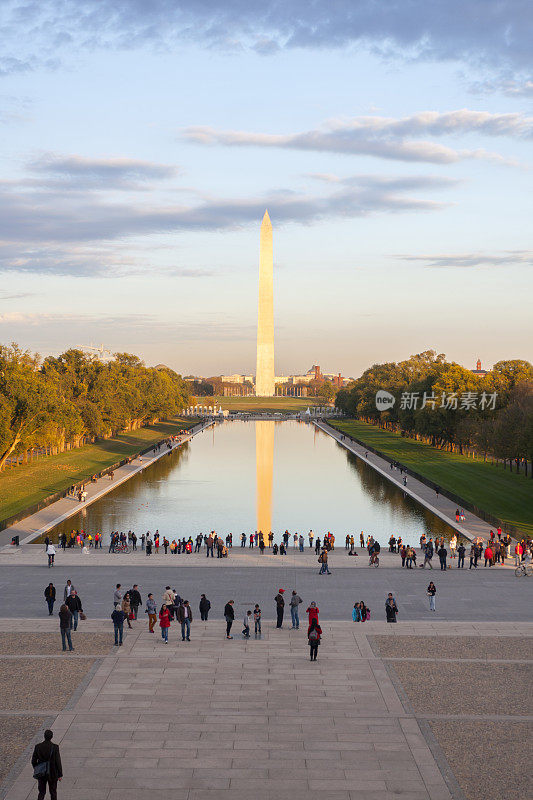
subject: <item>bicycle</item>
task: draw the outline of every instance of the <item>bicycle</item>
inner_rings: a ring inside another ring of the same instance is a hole
[[[515,577],[520,577],[531,576],[533,573],[533,565],[530,563],[523,563],[515,568]]]
[[[375,553],[373,553],[370,558],[369,562],[369,566],[379,567],[379,556]]]
[[[118,543],[115,547],[113,551],[115,553],[120,553],[129,554],[131,551],[131,547],[130,547],[125,543]]]

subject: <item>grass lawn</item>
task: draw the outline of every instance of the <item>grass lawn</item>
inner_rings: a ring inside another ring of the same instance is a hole
[[[439,450],[428,445],[380,429],[376,426],[356,420],[336,421],[329,423],[334,427],[370,446],[389,458],[395,460],[488,513],[520,529],[525,533],[533,534],[533,480],[522,475],[514,474],[500,466]]]
[[[156,442],[168,436],[177,434],[180,429],[190,428],[198,421],[194,418],[176,418],[109,439],[53,456],[43,457],[31,464],[18,466],[0,473],[0,520],[6,519],[43,500],[48,496],[67,489],[70,485],[78,483],[127,457],[137,454]]]
[[[309,407],[321,407],[326,404],[319,398],[265,397],[221,397],[217,396],[215,397],[203,397],[197,398],[197,403],[207,406],[222,406],[222,410],[239,411],[268,411],[285,412],[304,411]],[[192,405],[196,404],[195,400]]]

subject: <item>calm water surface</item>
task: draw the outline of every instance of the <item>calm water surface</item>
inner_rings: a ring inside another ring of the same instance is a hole
[[[416,503],[321,431],[306,423],[262,421],[258,422],[226,422],[196,436],[191,442],[163,458],[97,502],[54,529],[54,535],[80,528],[92,534],[99,530],[107,540],[110,530],[145,532],[158,530],[170,539],[216,530],[222,536],[232,531],[235,544],[241,532],[272,529],[277,541],[285,529],[307,534],[311,528],[317,536],[331,530],[339,544],[348,532],[358,537],[361,530],[385,544],[392,533],[403,538],[406,543],[417,544],[421,534],[450,536],[451,528]]]

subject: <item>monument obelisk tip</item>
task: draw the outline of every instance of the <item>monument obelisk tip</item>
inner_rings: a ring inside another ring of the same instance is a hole
[[[262,225],[270,225],[271,227],[271,221],[269,216],[268,209],[265,209],[264,215],[262,221]]]

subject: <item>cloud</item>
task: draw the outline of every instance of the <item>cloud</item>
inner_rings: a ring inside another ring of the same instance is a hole
[[[519,78],[500,76],[502,77],[491,79],[487,79],[470,83],[469,86],[470,91],[475,94],[487,94],[500,93],[509,97],[533,97],[533,80],[526,78]]]
[[[18,336],[28,329],[39,328],[39,344],[55,341],[60,349],[65,347],[65,330],[68,329],[70,346],[79,347],[83,341],[93,338],[95,328],[105,340],[116,342],[118,338],[128,337],[128,344],[119,345],[126,348],[131,341],[168,344],[169,336],[182,342],[203,340],[218,341],[232,341],[253,340],[256,335],[256,327],[252,324],[244,324],[239,320],[233,321],[225,315],[207,314],[199,321],[195,318],[181,315],[179,320],[173,321],[149,314],[88,314],[55,312],[51,313],[39,312],[30,313],[20,312],[8,312],[0,315],[0,337],[4,326]],[[114,349],[117,344],[109,344]]]
[[[524,0],[450,0],[434,3],[423,0],[383,0],[336,0],[335,4],[303,0],[265,0],[260,4],[242,0],[211,0],[201,3],[196,0],[130,0],[123,2],[112,0],[41,0],[37,3],[24,0],[3,0],[1,12],[3,39],[12,42],[12,53],[5,53],[6,69],[20,69],[38,59],[57,59],[57,53],[65,50],[75,52],[100,47],[131,50],[145,47],[174,51],[189,40],[225,50],[248,47],[267,55],[282,49],[299,48],[316,49],[365,48],[385,58],[396,57],[469,63],[522,68],[531,64],[531,41],[527,23],[528,7]],[[27,55],[19,53],[26,43]]]
[[[47,187],[65,188],[69,190],[102,189],[132,189],[151,181],[157,181],[175,177],[178,173],[177,166],[126,158],[88,158],[76,155],[63,156],[47,152],[27,165],[31,172],[44,176],[36,185]]]
[[[205,126],[187,127],[181,135],[185,140],[204,145],[247,146],[282,148],[305,151],[329,152],[346,155],[362,155],[409,162],[425,162],[441,164],[453,163],[466,159],[480,159],[506,163],[513,163],[498,154],[481,149],[471,150],[457,150],[442,144],[424,140],[414,140],[406,137],[421,135],[434,136],[468,134],[525,139],[533,138],[533,118],[518,113],[496,114],[464,109],[445,113],[425,112],[398,119],[381,117],[358,117],[345,121],[333,121],[321,128],[293,134],[272,134],[237,131],[221,131]]]
[[[5,301],[10,300],[27,298],[36,295],[32,292],[24,292],[10,293],[0,290],[0,301]]]
[[[126,202],[112,202],[103,194],[56,193],[54,188],[28,186],[23,180],[18,188],[14,183],[0,184],[0,271],[82,276],[133,274],[152,269],[149,258],[139,257],[143,244],[132,245],[155,235],[180,232],[229,231],[259,222],[267,206],[276,223],[312,224],[326,220],[360,218],[372,215],[438,211],[445,207],[445,202],[426,197],[427,192],[446,190],[459,182],[432,175],[391,177],[361,174],[340,179],[319,193],[279,190],[249,198],[212,198],[182,205],[149,205],[131,197]],[[183,277],[204,277],[210,272],[179,265],[168,268]]]
[[[404,261],[423,262],[427,267],[440,268],[510,267],[522,265],[533,266],[533,251],[515,250],[509,250],[496,253],[474,253],[427,255],[399,255],[395,257]]]

